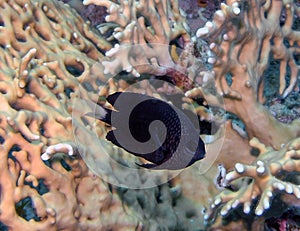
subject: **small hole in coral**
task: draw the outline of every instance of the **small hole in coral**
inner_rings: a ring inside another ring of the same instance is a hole
[[[7,94],[7,89],[2,89],[1,88],[0,93],[5,94]]]
[[[84,66],[79,62],[76,62],[75,59],[73,63],[65,63],[66,70],[72,75],[76,77],[78,77],[82,74],[84,70]]]
[[[17,152],[21,150],[22,149],[18,146],[20,145],[15,145],[17,144],[13,145],[13,147],[9,150],[8,157],[15,161],[16,161],[16,159],[13,155],[12,153],[15,152]]]
[[[250,150],[250,154],[255,157],[258,157],[260,153],[260,152],[258,148],[254,148],[254,147]]]
[[[30,25],[28,23],[24,23],[22,27],[22,28],[25,32],[26,28]]]
[[[29,185],[32,188],[36,189],[40,195],[42,195],[48,192],[49,192],[49,190],[45,184],[44,185],[44,181],[43,179],[39,179],[38,182],[38,186],[34,187],[32,183],[30,182],[25,182],[25,185]]]
[[[8,231],[8,227],[4,225],[4,224],[0,222],[0,230],[3,231]]]
[[[175,200],[172,201],[172,205],[174,208],[177,204],[177,201]]]
[[[163,202],[161,197],[161,193],[159,190],[156,196],[157,203],[162,203]]]
[[[72,94],[74,92],[73,89],[69,88],[65,88],[64,92],[69,99],[70,99],[71,92]]]
[[[43,161],[45,165],[49,167],[50,169],[52,165],[51,166],[51,161],[49,160],[45,160],[47,161]]]
[[[44,136],[44,131],[45,133],[44,127],[41,125],[39,128],[39,132],[41,136]]]
[[[196,216],[196,211],[192,209],[185,212],[187,213],[185,214],[186,218],[191,218]]]
[[[57,24],[59,24],[59,22],[53,17],[49,17],[49,15],[46,16],[50,19],[49,20]]]
[[[296,64],[299,65],[300,65],[300,54],[294,54],[293,57],[295,61]]]
[[[146,202],[143,197],[142,199],[139,195],[137,198],[138,204],[142,207],[140,208],[145,209],[145,204]]]
[[[37,216],[36,211],[33,205],[32,201],[30,197],[27,197],[18,202],[15,206],[16,211],[18,215],[28,221],[32,219],[33,219],[36,221],[40,221],[40,218]]]
[[[64,159],[61,159],[60,162],[62,165],[67,171],[71,171],[72,169],[66,162]]]
[[[23,134],[20,135],[26,140],[26,141],[30,143],[32,141],[28,138]]]
[[[16,34],[16,38],[18,42],[25,43],[26,41],[26,40],[25,36],[24,36],[20,34]]]
[[[229,86],[231,86],[233,81],[232,76],[232,75],[228,73],[229,74],[226,74],[225,78],[228,85]]]
[[[283,8],[281,13],[280,16],[280,26],[282,27],[284,24],[286,20],[287,16],[286,10],[287,9]]]
[[[108,190],[112,193],[113,193],[113,188],[112,184],[108,183],[107,186],[108,186]]]
[[[0,137],[0,144],[2,144],[6,141],[5,140],[1,135]]]

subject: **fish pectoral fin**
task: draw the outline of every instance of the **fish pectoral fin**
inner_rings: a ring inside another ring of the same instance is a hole
[[[157,167],[158,165],[151,163],[142,164],[134,163],[140,167],[147,168],[147,169],[151,169]]]
[[[98,119],[102,118],[102,115],[94,115],[96,114],[92,112],[88,112],[83,115],[86,116]]]

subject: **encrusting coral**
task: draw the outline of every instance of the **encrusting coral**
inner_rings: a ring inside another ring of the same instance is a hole
[[[98,84],[91,73],[94,64],[103,56],[99,50],[106,50],[110,48],[110,44],[90,30],[88,25],[69,7],[60,2],[52,1],[0,1],[0,8],[0,63],[1,67],[0,76],[1,106],[0,135],[1,141],[0,168],[1,208],[0,221],[7,226],[9,230],[106,230],[112,227],[122,230],[134,229],[140,223],[134,218],[124,212],[122,202],[115,194],[111,194],[107,185],[101,179],[90,172],[84,162],[79,158],[75,159],[67,158],[57,155],[45,164],[41,158],[41,154],[45,152],[49,154],[72,154],[74,144],[71,113],[72,99],[83,91],[78,88],[88,82],[90,91],[98,92]],[[28,206],[22,208],[22,204],[32,206],[35,215],[30,219],[24,215]],[[114,211],[116,217],[110,217],[110,210]],[[101,81],[101,71],[97,76],[97,81]],[[102,74],[102,81],[106,80]]]

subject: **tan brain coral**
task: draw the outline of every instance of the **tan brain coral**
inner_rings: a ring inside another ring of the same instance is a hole
[[[81,94],[92,95],[97,95],[100,90],[98,86],[107,80],[100,70],[95,76],[91,72],[96,62],[103,56],[100,50],[106,50],[110,48],[110,44],[93,32],[85,22],[69,7],[58,1],[2,1],[0,3],[0,81],[1,100],[0,113],[1,159],[0,163],[1,207],[0,221],[11,230],[90,230],[125,229],[136,227],[139,223],[136,219],[125,214],[121,202],[116,195],[111,194],[107,185],[89,171],[79,155],[77,159],[62,157],[64,153],[68,154],[72,151],[77,155],[74,141],[72,124],[76,123],[72,117],[73,99]],[[24,214],[25,204],[30,202],[36,216],[28,222]],[[50,154],[59,154],[46,163],[42,161],[41,156],[46,151]],[[118,215],[118,219],[112,218],[108,213],[113,209]],[[89,93],[80,85],[89,88]],[[96,67],[101,70],[101,66]]]

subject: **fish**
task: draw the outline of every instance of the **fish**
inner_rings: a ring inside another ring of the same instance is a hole
[[[135,163],[140,167],[157,170],[165,169],[172,170],[179,170],[190,166],[196,162],[204,158],[206,152],[204,143],[200,137],[200,131],[198,117],[192,113],[188,113],[168,102],[154,97],[143,94],[130,92],[117,92],[110,95],[106,98],[107,102],[111,104],[114,110],[109,109],[103,106],[98,104],[93,112],[88,112],[85,115],[104,122],[113,127],[106,135],[106,139],[115,145],[138,157],[145,159],[149,163],[141,164]]]

